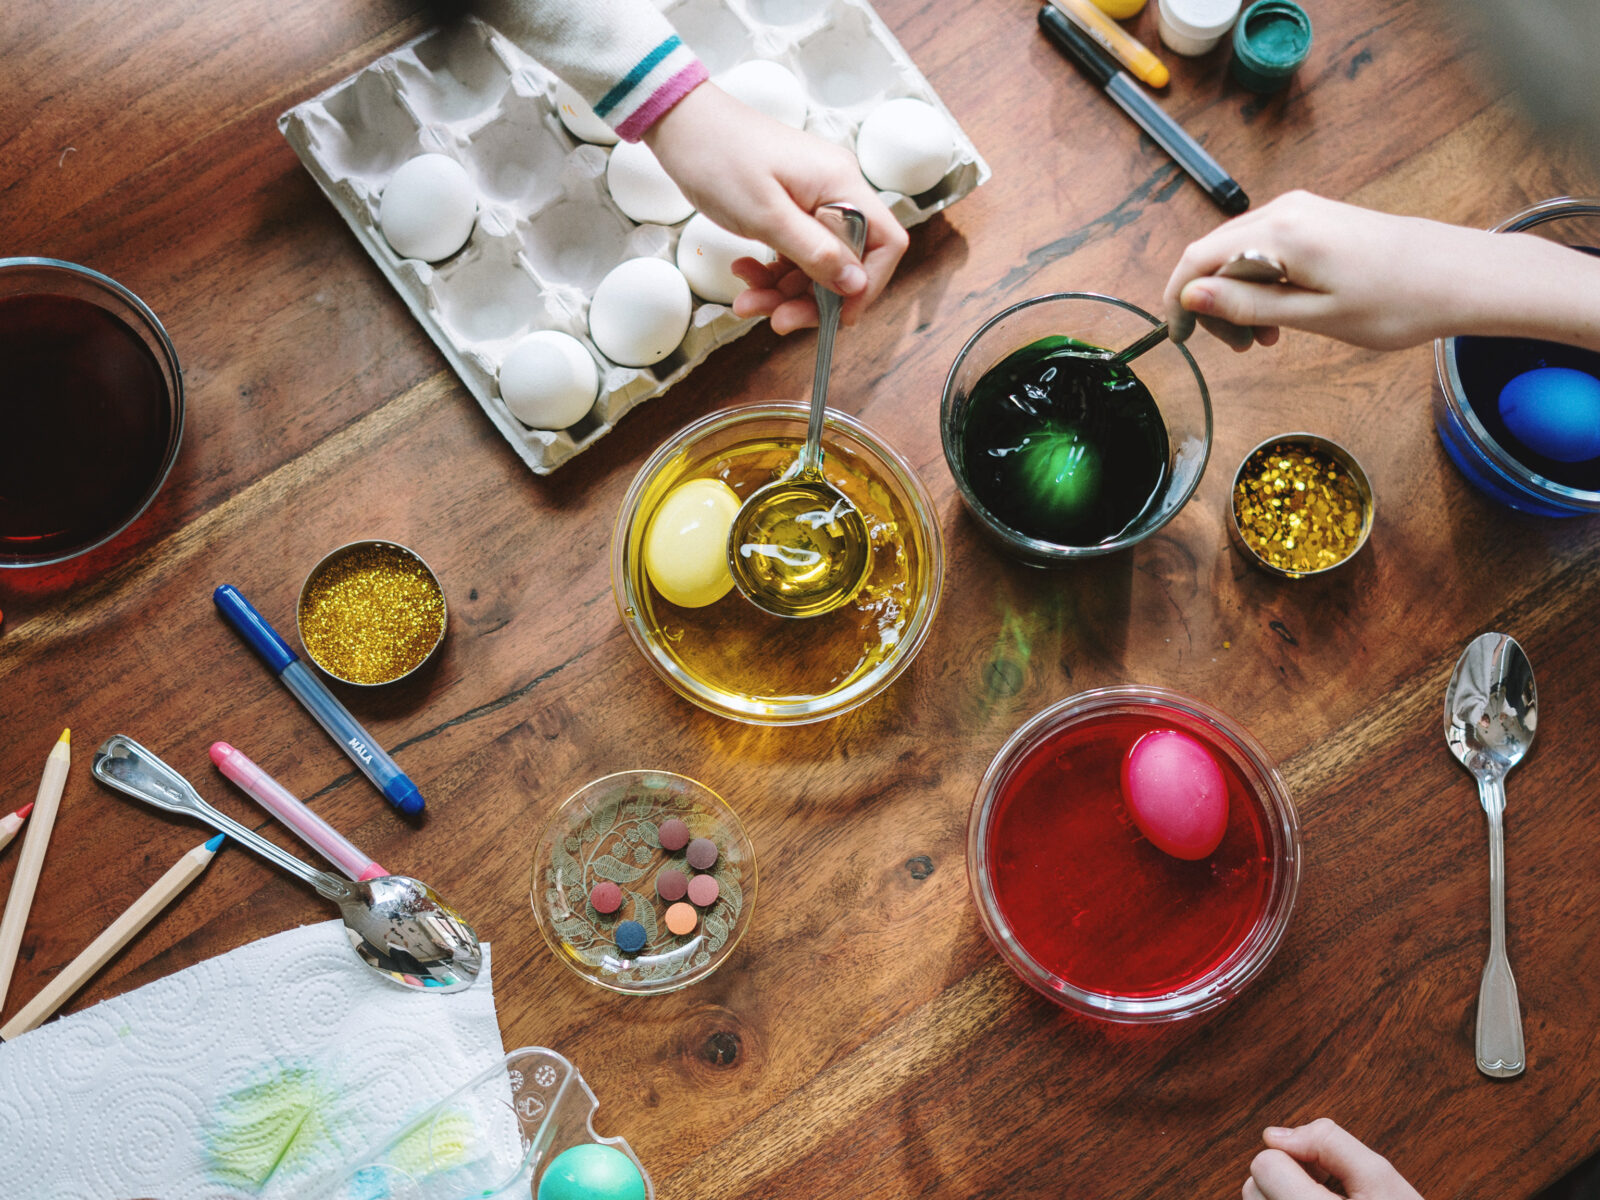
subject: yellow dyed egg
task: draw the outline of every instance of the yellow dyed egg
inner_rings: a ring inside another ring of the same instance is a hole
[[[741,502],[734,490],[718,479],[694,479],[682,484],[669,493],[655,513],[644,539],[644,564],[651,583],[668,602],[681,607],[702,607],[720,600],[734,585],[727,561],[727,539]]]

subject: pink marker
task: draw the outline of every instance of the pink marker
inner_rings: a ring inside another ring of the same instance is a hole
[[[22,827],[28,815],[35,806],[32,802],[22,808],[0,818],[0,850],[13,840]]]
[[[210,747],[210,757],[221,772],[351,879],[358,881],[389,875],[388,871],[362,853],[332,827],[240,751],[220,740]]]

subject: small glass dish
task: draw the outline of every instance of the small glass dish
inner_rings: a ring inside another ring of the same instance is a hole
[[[1131,367],[1153,397],[1166,429],[1168,444],[1167,472],[1163,489],[1131,525],[1112,538],[1092,545],[1066,545],[1033,537],[1008,525],[986,507],[971,488],[963,460],[962,440],[973,389],[990,370],[1014,352],[1047,337],[1067,336],[1089,345],[1116,350],[1131,344],[1160,323],[1156,317],[1123,300],[1092,293],[1058,293],[1033,298],[1007,308],[984,323],[959,352],[947,376],[941,403],[941,432],[945,458],[963,502],[982,527],[1005,551],[1029,566],[1058,567],[1078,559],[1112,553],[1136,544],[1170,521],[1194,493],[1204,471],[1212,439],[1211,407],[1205,380],[1187,348],[1167,339],[1138,358]]]
[[[1565,474],[1564,465],[1541,459],[1525,450],[1515,454],[1494,432],[1505,428],[1498,414],[1499,391],[1505,377],[1542,365],[1575,367],[1600,376],[1600,355],[1572,347],[1528,339],[1451,337],[1435,340],[1433,413],[1436,430],[1451,460],[1472,485],[1499,503],[1531,515],[1561,517],[1600,513],[1600,482],[1592,489],[1561,482],[1555,475]],[[1600,252],[1600,198],[1558,197],[1535,204],[1494,227],[1493,232],[1527,233],[1590,252]],[[1463,340],[1476,344],[1467,350],[1484,355],[1486,370],[1495,368],[1497,381],[1474,396],[1463,371]]]
[[[355,686],[380,686],[407,678],[430,660],[443,642],[448,622],[448,610],[442,586],[435,572],[418,553],[403,545],[382,539],[366,539],[342,545],[321,558],[303,582],[296,608],[297,631],[309,658],[331,677]]]
[[[676,991],[708,976],[726,960],[748,928],[756,900],[757,874],[755,851],[736,814],[716,793],[693,779],[664,771],[636,770],[607,775],[584,786],[559,807],[545,828],[535,850],[530,881],[531,905],[542,936],[560,961],[587,981],[622,994],[647,995]],[[660,826],[672,817],[686,822],[691,838],[708,838],[718,846],[718,858],[709,873],[719,883],[716,903],[699,911],[700,921],[691,935],[673,935],[663,920],[668,905],[658,897],[655,884],[659,871],[670,868],[690,874],[683,851],[664,851],[657,836]],[[610,916],[598,913],[589,902],[590,889],[605,880],[622,888],[622,906]],[[625,954],[616,946],[615,929],[622,921],[638,921],[646,929],[646,946],[636,954]]]
[[[644,542],[656,512],[674,488],[692,479],[721,479],[742,500],[791,466],[805,438],[808,406],[770,402],[716,412],[688,426],[662,445],[638,471],[621,505],[612,540],[612,586],[627,633],[654,670],[675,691],[711,713],[752,724],[793,725],[833,718],[879,695],[909,665],[926,641],[940,598],[944,570],[942,540],[931,498],[911,465],[856,419],[829,409],[823,432],[824,474],[864,515],[872,541],[873,565],[867,582],[851,601],[826,615],[790,619],[765,613],[733,589],[708,606],[687,608],[668,603],[650,582],[644,560]]]
[[[1235,473],[1230,498],[1228,527],[1231,541],[1247,560],[1269,574],[1286,579],[1302,579],[1315,577],[1335,569],[1355,556],[1367,543],[1376,513],[1370,480],[1355,457],[1337,443],[1318,435],[1302,432],[1290,432],[1264,440],[1246,455]],[[1303,565],[1298,565],[1292,549],[1286,551],[1280,546],[1266,553],[1241,525],[1241,505],[1248,502],[1243,487],[1246,476],[1257,457],[1282,450],[1299,451],[1333,462],[1349,484],[1334,480],[1323,481],[1323,486],[1333,490],[1324,503],[1347,503],[1356,505],[1359,512],[1359,527],[1338,556],[1317,566],[1309,560]]]
[[[134,523],[150,506],[171,472],[181,444],[185,413],[183,378],[172,342],[153,311],[125,286],[88,267],[49,258],[0,258],[0,340],[11,355],[0,411],[9,444],[0,455],[0,568],[30,568],[65,561],[106,544]]]
[[[1261,973],[1282,941],[1297,897],[1301,860],[1298,818],[1284,782],[1261,746],[1240,725],[1208,705],[1160,687],[1120,686],[1083,692],[1047,708],[1022,725],[995,756],[978,788],[968,825],[968,878],[985,930],[1004,960],[1029,985],[1076,1014],[1121,1023],[1163,1022],[1191,1017],[1227,1002]],[[1192,863],[1164,854],[1140,834],[1120,796],[1120,771],[1127,749],[1145,732],[1174,729],[1205,746],[1223,774],[1230,796],[1224,839],[1208,858]]]

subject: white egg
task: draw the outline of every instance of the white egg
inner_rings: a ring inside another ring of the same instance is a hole
[[[575,89],[558,79],[555,86],[554,100],[559,118],[567,129],[576,137],[583,141],[606,146],[615,145],[619,139],[614,129],[599,117]]]
[[[666,173],[648,147],[641,143],[621,142],[613,149],[607,167],[607,184],[619,208],[635,222],[669,225],[684,221],[695,209]]]
[[[807,116],[807,100],[803,87],[793,74],[780,64],[767,60],[752,60],[740,64],[716,76],[712,81],[720,88],[749,106],[790,127],[803,129]]]
[[[746,286],[733,272],[731,265],[738,258],[751,257],[767,263],[775,259],[773,252],[762,243],[730,233],[713,222],[702,213],[695,213],[684,226],[677,248],[677,264],[694,293],[707,301],[728,305]]]
[[[449,257],[466,243],[474,227],[477,211],[477,192],[463,165],[443,154],[424,154],[409,160],[396,171],[381,193],[379,226],[391,247],[401,256],[433,262]]]
[[[688,329],[692,304],[689,286],[682,272],[662,259],[646,257],[626,261],[609,272],[598,286],[590,305],[589,332],[599,350],[613,361],[626,366],[644,367],[664,359],[678,347]]]
[[[863,174],[875,186],[882,190],[914,196],[930,189],[941,180],[951,164],[955,149],[955,136],[950,124],[938,110],[925,102],[911,98],[899,98],[887,102],[874,109],[863,122],[858,133],[856,151]]]
[[[542,330],[525,337],[508,353],[499,370],[500,395],[513,415],[529,428],[550,430],[565,429],[585,417],[598,395],[598,368],[591,354],[576,338],[556,330]]]

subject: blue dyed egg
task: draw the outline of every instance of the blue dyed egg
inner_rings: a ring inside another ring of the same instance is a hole
[[[647,1190],[639,1169],[629,1157],[611,1146],[598,1144],[581,1144],[567,1149],[551,1161],[538,1187],[538,1200],[646,1200]]]
[[[1581,371],[1556,366],[1530,370],[1512,378],[1502,390],[1498,400],[1499,413],[1511,434],[1530,451],[1554,461],[1573,463],[1600,457],[1600,379]]]

